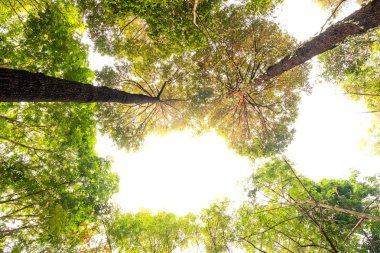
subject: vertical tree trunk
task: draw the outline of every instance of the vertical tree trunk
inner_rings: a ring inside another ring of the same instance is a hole
[[[32,73],[27,71],[2,68],[0,68],[0,101],[5,102],[75,102],[80,103],[103,102],[114,102],[128,104],[135,104],[154,103],[160,100],[156,97],[152,97],[140,94],[133,94],[106,87],[96,86],[47,76],[40,73]]]
[[[266,72],[255,80],[256,84],[269,80],[305,62],[315,56],[332,49],[337,46],[350,36],[362,34],[373,28],[380,26],[380,0],[374,0],[368,4],[339,22],[329,27],[323,32],[304,43],[300,47],[277,63],[269,67]]]

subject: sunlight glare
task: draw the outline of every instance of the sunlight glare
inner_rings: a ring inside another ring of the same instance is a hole
[[[214,132],[208,133],[195,138],[190,131],[175,132],[163,137],[155,135],[150,135],[146,138],[144,146],[137,152],[133,153],[109,148],[113,143],[107,138],[100,135],[97,149],[101,156],[112,155],[114,159],[113,170],[120,175],[120,192],[114,196],[114,200],[121,205],[124,210],[135,212],[142,208],[148,208],[154,211],[164,210],[182,214],[189,212],[198,212],[203,208],[207,207],[219,198],[227,197],[238,202],[245,196],[241,188],[236,185],[250,175],[252,168],[249,160],[238,155],[226,146],[225,141]]]
[[[325,178],[347,178],[350,174],[350,169],[356,169],[360,171],[362,175],[369,176],[379,172],[380,157],[375,155],[362,147],[363,141],[369,137],[368,130],[373,124],[371,115],[363,112],[367,111],[363,104],[353,101],[338,88],[336,84],[323,82],[315,84],[312,94],[303,96],[299,108],[299,115],[295,125],[296,131],[295,139],[288,148],[286,152],[291,161],[295,162],[297,170],[306,176],[318,180]]]

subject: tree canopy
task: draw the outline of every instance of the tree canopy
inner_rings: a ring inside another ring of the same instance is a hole
[[[116,212],[112,217],[113,219],[107,223],[106,228],[109,244],[108,246],[118,250],[123,250],[127,252],[161,252],[159,253],[173,252],[179,249],[183,249],[190,244],[195,226],[194,227],[195,216],[190,214],[183,217],[176,217],[174,213],[160,212],[154,214],[147,210],[145,211],[141,211],[135,214]]]
[[[116,71],[108,67],[99,73],[99,81],[102,85],[126,89],[130,92],[141,92],[154,97],[164,86],[162,95],[167,98],[164,103],[139,107],[109,104],[100,106],[102,114],[105,109],[105,124],[101,123],[105,132],[108,128],[117,143],[124,141],[129,148],[128,143],[154,129],[176,129],[176,127],[191,126],[191,120],[204,128],[214,128],[227,138],[232,146],[242,153],[257,156],[269,155],[282,150],[287,145],[292,135],[288,125],[294,121],[300,91],[309,89],[306,80],[308,67],[301,67],[288,72],[262,85],[255,85],[253,80],[278,59],[287,54],[295,47],[295,41],[287,35],[283,34],[276,24],[251,16],[242,7],[227,9],[214,18],[215,27],[209,29],[212,34],[210,44],[197,52],[174,56],[169,60],[149,65],[136,64],[131,66],[124,64],[116,67]],[[230,27],[242,27],[234,30]],[[115,115],[112,119],[108,115]],[[124,131],[127,127],[131,131]]]
[[[94,1],[80,0],[78,2],[81,9],[89,21],[88,23],[90,35],[95,43],[95,47],[102,53],[114,55],[118,57],[126,57],[130,60],[147,60],[158,57],[167,57],[174,53],[182,53],[186,51],[198,49],[206,46],[208,38],[205,28],[214,22],[215,14],[229,5],[226,0],[216,0],[188,1],[184,0],[166,1],[143,1],[139,0],[126,2],[115,0]],[[253,14],[261,15],[266,13],[283,0],[271,0],[267,1],[257,0],[245,0],[243,1],[237,1],[236,4],[243,5]]]
[[[364,181],[358,181],[358,173],[354,172],[348,180],[326,179],[316,182],[299,175],[287,160],[274,160],[269,162],[259,169],[252,175],[250,193],[252,201],[242,208],[240,212],[248,223],[242,227],[246,231],[244,238],[257,245],[264,245],[263,248],[280,250],[287,249],[294,251],[301,250],[305,252],[312,252],[317,249],[328,252],[376,252],[378,245],[379,212],[375,206],[379,199],[378,176],[368,178]],[[249,220],[246,215],[250,213],[258,218]],[[253,226],[257,226],[257,230],[251,234]],[[368,218],[367,214],[374,214],[373,219]]]
[[[103,232],[106,237],[100,247],[115,250],[134,252],[174,252],[174,250],[185,250],[207,252],[234,252],[239,249],[250,252],[378,252],[380,245],[380,212],[378,206],[380,202],[379,179],[377,175],[360,180],[358,172],[354,171],[348,179],[324,179],[316,182],[299,174],[285,158],[274,158],[257,169],[247,181],[246,192],[249,198],[238,207],[232,207],[230,200],[224,199],[214,203],[204,209],[197,215],[191,214],[179,217],[172,213],[160,212],[154,214],[146,210],[135,213],[122,213],[116,209],[105,219]]]
[[[300,45],[274,22],[273,11],[283,0],[244,0],[231,2],[223,0],[177,0],[169,1],[147,0],[60,0],[52,1],[30,0],[1,0],[0,6],[0,144],[0,249],[5,252],[171,252],[198,247],[208,252],[229,252],[239,249],[251,252],[380,252],[379,175],[360,180],[356,171],[348,180],[326,179],[316,182],[297,173],[289,161],[278,157],[292,140],[301,93],[310,91],[308,60],[321,53],[325,78],[335,81],[355,99],[364,98],[369,111],[379,113],[379,50],[380,0],[362,1],[363,7],[340,22],[332,25],[310,40]],[[145,210],[135,213],[125,213],[112,204],[111,197],[118,189],[118,177],[111,169],[111,160],[99,157],[95,150],[97,130],[111,137],[119,147],[135,151],[142,146],[146,135],[153,132],[161,134],[190,127],[200,133],[214,129],[240,154],[252,158],[267,157],[267,163],[255,170],[247,185],[248,200],[236,209],[232,208],[228,199],[216,202],[198,214],[189,214],[183,217],[170,213]],[[115,64],[94,72],[88,67],[89,46],[81,41],[86,31],[98,52],[115,57]],[[333,17],[345,1],[318,1]]]

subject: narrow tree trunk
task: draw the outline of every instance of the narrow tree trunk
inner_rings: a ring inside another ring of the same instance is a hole
[[[380,0],[373,0],[373,1],[339,22],[329,27],[323,32],[304,43],[300,47],[290,54],[286,56],[279,62],[269,67],[266,72],[255,80],[256,84],[269,80],[305,62],[313,57],[336,47],[350,36],[362,34],[373,28],[380,26]]]
[[[315,205],[322,208],[335,211],[352,215],[360,218],[372,220],[376,221],[380,221],[380,217],[375,215],[373,215],[366,213],[358,212],[351,210],[346,209],[334,206],[327,205],[325,204],[315,203],[311,201],[308,201],[303,203],[310,205]]]
[[[32,73],[27,71],[2,68],[0,68],[0,102],[74,102],[81,103],[104,102],[114,102],[128,104],[135,104],[154,103],[160,100],[156,97],[152,97],[140,94],[134,94],[128,93],[118,90],[100,86],[96,86],[47,76],[40,73]]]

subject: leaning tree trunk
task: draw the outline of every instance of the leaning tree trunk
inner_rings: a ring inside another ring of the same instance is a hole
[[[380,221],[380,216],[373,215],[368,213],[359,212],[342,208],[336,206],[332,206],[324,204],[316,203],[309,201],[305,202],[303,202],[304,204],[319,207],[326,209],[335,211],[347,214],[358,217],[364,219],[372,220],[376,221]]]
[[[300,47],[277,63],[269,67],[266,72],[255,80],[255,84],[267,81],[305,62],[313,57],[336,47],[350,36],[362,34],[373,28],[380,26],[380,0],[373,0],[373,1],[339,22],[329,27],[323,32],[304,43]]]
[[[40,73],[32,73],[27,71],[2,68],[0,68],[0,102],[74,102],[81,103],[104,102],[114,102],[128,104],[135,104],[154,103],[159,101],[159,97],[152,97],[140,94],[134,94],[128,93],[118,90],[100,86],[96,86],[47,76]]]

